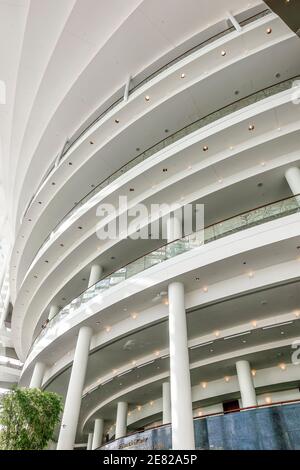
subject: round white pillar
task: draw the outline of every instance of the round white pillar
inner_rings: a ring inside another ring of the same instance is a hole
[[[236,363],[237,374],[239,385],[241,396],[242,404],[243,408],[251,407],[253,406],[257,406],[257,400],[252,376],[251,369],[249,362],[245,360],[241,360]]]
[[[89,279],[88,283],[88,287],[90,287],[97,283],[100,279],[103,271],[101,266],[96,264],[93,264],[91,267]]]
[[[88,436],[87,446],[87,450],[92,450],[92,449],[93,433],[89,433]]]
[[[118,402],[117,409],[116,427],[115,434],[115,438],[117,439],[126,436],[127,428],[127,421],[128,403],[124,402]]]
[[[182,228],[182,219],[181,214],[175,212],[170,214],[168,218],[166,223],[167,225],[167,239],[168,243],[181,238],[183,237]]]
[[[49,322],[50,321],[56,316],[59,311],[59,307],[56,305],[52,304],[50,307],[48,318]]]
[[[104,422],[104,420],[99,418],[95,420],[94,425],[94,429],[92,445],[92,450],[99,448],[101,446],[103,438]]]
[[[92,333],[92,328],[85,326],[80,329],[74,356],[73,364],[70,378],[68,388],[64,409],[61,427],[58,441],[57,450],[72,450],[74,445],[81,403],[81,399],[87,367],[90,344]]]
[[[29,388],[41,388],[46,368],[45,364],[40,362],[37,362],[34,367],[34,369],[30,383]]]
[[[163,392],[163,424],[167,424],[171,422],[171,399],[170,388],[170,384],[171,383],[167,382],[163,384],[163,388],[162,386]]]
[[[170,359],[171,406],[172,428],[172,450],[195,450],[195,445],[193,418],[191,385],[190,378],[189,359],[187,339],[187,330],[184,291],[184,287],[182,283],[178,282],[173,282],[168,286],[169,300],[169,337]]]
[[[291,190],[294,195],[300,194],[300,169],[297,167],[291,167],[285,172],[285,176],[289,186]]]

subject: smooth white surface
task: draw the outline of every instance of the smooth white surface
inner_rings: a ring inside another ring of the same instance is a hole
[[[49,314],[48,318],[50,322],[51,320],[51,319],[55,317],[59,310],[59,307],[56,305],[54,304],[50,306]]]
[[[168,382],[164,382],[162,387],[163,403],[163,424],[166,424],[171,422],[171,398],[170,383]]]
[[[92,450],[92,449],[93,433],[89,433],[88,436],[87,446],[87,450]]]
[[[257,405],[257,400],[251,372],[251,368],[249,362],[245,360],[237,361],[236,365],[238,381],[239,384],[243,408],[251,407]]]
[[[126,436],[127,428],[127,421],[128,403],[126,402],[118,402],[117,409],[116,425],[115,438],[117,439]]]
[[[104,422],[104,420],[100,418],[97,418],[94,423],[94,428],[92,446],[92,450],[96,449],[101,446],[103,438]]]
[[[74,446],[77,426],[81,403],[81,398],[85,377],[88,360],[89,351],[92,334],[92,328],[84,326],[80,329],[77,342],[71,374],[64,409],[61,427],[58,441],[57,450],[72,450]]]
[[[102,273],[103,270],[101,266],[97,264],[93,264],[91,267],[89,280],[88,285],[88,287],[90,287],[100,280]]]
[[[184,287],[182,283],[174,282],[168,286],[169,302],[169,332],[170,366],[171,399],[172,421],[172,450],[191,450],[195,449],[194,429],[193,424],[192,402],[188,347],[187,340],[187,331],[184,292]]]
[[[286,171],[285,176],[291,190],[294,195],[299,194],[300,194],[300,169],[297,167],[291,167]]]
[[[41,388],[46,368],[44,363],[40,362],[37,362],[35,365],[31,380],[29,388]]]

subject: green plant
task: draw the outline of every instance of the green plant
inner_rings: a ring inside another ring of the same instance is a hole
[[[0,435],[0,448],[3,450],[40,450],[44,449],[52,438],[55,427],[59,421],[62,408],[61,397],[55,393],[42,391],[38,389],[15,388],[9,392],[3,394],[0,400],[0,424],[1,428]]]

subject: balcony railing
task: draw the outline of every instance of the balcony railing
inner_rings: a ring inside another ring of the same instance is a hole
[[[51,233],[44,241],[38,250],[29,268],[33,265],[41,250],[60,230],[65,230],[67,220],[71,218],[76,212],[96,194],[137,165],[163,149],[196,131],[228,115],[262,100],[269,97],[292,88],[294,83],[300,76],[296,76],[264,89],[250,95],[218,110],[200,119],[169,136],[142,153],[126,164],[103,181],[92,190],[73,207],[60,221]]]
[[[39,248],[31,264],[32,266],[40,251],[55,234],[59,232],[63,225],[83,205],[96,194],[113,182],[125,173],[148,158],[161,150],[193,132],[227,115],[274,94],[278,93],[291,87],[290,79],[253,94],[235,102],[200,119],[171,135],[154,145],[135,157],[97,185],[72,207],[70,211],[66,213],[43,242]],[[145,83],[149,81],[174,64],[182,59],[234,30],[233,27],[225,30],[191,49],[170,62],[145,79],[130,91],[130,95]],[[120,98],[85,129],[68,147],[66,146],[59,159],[60,164],[69,150],[79,138],[83,136],[94,124],[102,119],[109,112],[121,102],[124,98]],[[246,25],[263,17],[272,12],[268,8],[262,12],[243,21],[240,25]],[[48,171],[47,176],[43,183],[44,184],[57,168],[60,166],[56,164]],[[31,204],[36,199],[34,195],[26,211],[27,212]]]
[[[164,245],[157,249],[141,257],[113,272],[87,289],[57,313],[51,320],[46,323],[41,331],[34,341],[31,350],[49,331],[53,332],[53,337],[56,337],[55,326],[65,319],[70,318],[82,306],[98,295],[104,293],[109,289],[134,276],[156,265],[226,236],[258,225],[267,222],[299,212],[300,212],[300,195],[297,195],[267,204],[234,216],[220,222],[218,222],[192,234]]]

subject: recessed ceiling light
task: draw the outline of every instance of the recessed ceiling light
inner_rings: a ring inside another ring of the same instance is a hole
[[[142,406],[139,405],[137,408],[138,411],[141,411],[142,407]]]
[[[33,221],[31,220],[33,219],[28,219],[29,222]]]
[[[91,184],[91,187],[94,188],[95,186],[95,184]]]
[[[120,122],[119,119],[115,119],[115,123],[118,124]]]
[[[54,182],[52,182],[53,187],[56,183]]]
[[[115,256],[111,256],[110,260],[111,258],[111,260],[115,260]]]
[[[201,279],[198,277],[195,278],[197,282],[198,281]]]
[[[69,162],[68,165],[71,166],[72,166],[72,162]]]
[[[167,168],[163,168],[163,172],[167,172],[169,170]]]
[[[208,151],[208,146],[206,145],[204,146],[203,147],[203,151]]]
[[[279,72],[275,74],[276,79],[277,78],[280,78],[281,76],[281,74]]]
[[[222,49],[221,54],[223,57],[226,56],[226,52],[227,51],[223,50]]]
[[[279,367],[282,371],[285,371],[286,369],[286,364],[285,363],[281,363],[280,362]]]
[[[78,226],[78,229],[81,230],[82,230],[82,226]]]
[[[43,203],[40,201],[37,203],[41,205]]]
[[[253,270],[252,272],[251,270],[249,273],[248,271],[248,276],[249,278],[253,278],[254,274]]]
[[[92,141],[90,141],[90,145],[94,145],[94,142]]]
[[[148,95],[145,96],[145,101],[150,101],[150,96]]]
[[[227,384],[230,380],[230,377],[226,376],[224,378],[226,383],[227,381]]]
[[[132,313],[134,314],[131,314],[132,319],[135,319],[133,320],[137,319],[138,316],[137,313]]]
[[[252,376],[255,377],[256,375],[256,371],[257,370],[253,369],[251,371]]]
[[[220,332],[218,330],[214,332],[214,334],[217,338],[218,337],[220,336]]]
[[[208,287],[206,286],[204,287],[203,288],[203,292],[207,293],[208,291]]]
[[[258,321],[254,320],[252,322],[251,320],[251,325],[255,328],[257,326],[257,322]]]
[[[257,184],[257,187],[262,187],[263,185],[263,183],[261,182]]]
[[[201,385],[202,388],[205,389],[207,388],[207,382],[202,382]]]
[[[45,263],[49,263],[49,261],[47,260],[45,260]]]
[[[235,90],[234,94],[237,95],[239,95],[240,91],[239,90]]]
[[[60,247],[64,247],[64,244],[62,243],[61,242]]]
[[[268,28],[267,28],[266,32],[267,34],[271,34],[272,32],[272,28],[270,27]]]
[[[82,281],[86,281],[86,278],[82,278]]]
[[[219,183],[222,183],[223,181],[222,177],[221,179],[220,177],[218,180]]]
[[[106,328],[105,326],[105,331],[108,332],[112,331],[111,330],[111,326],[107,326]]]
[[[182,79],[185,78],[186,74],[185,76],[185,73],[182,73],[181,76]]]
[[[130,192],[134,192],[134,188],[130,188],[129,190]]]
[[[36,275],[34,275],[34,278],[37,279],[39,277]]]
[[[249,132],[250,131],[253,131],[255,128],[254,124],[250,124],[248,127]]]
[[[139,146],[138,148],[137,146],[136,151],[139,152],[140,150]]]
[[[166,128],[164,132],[166,133],[169,133],[169,130],[167,129]]]

